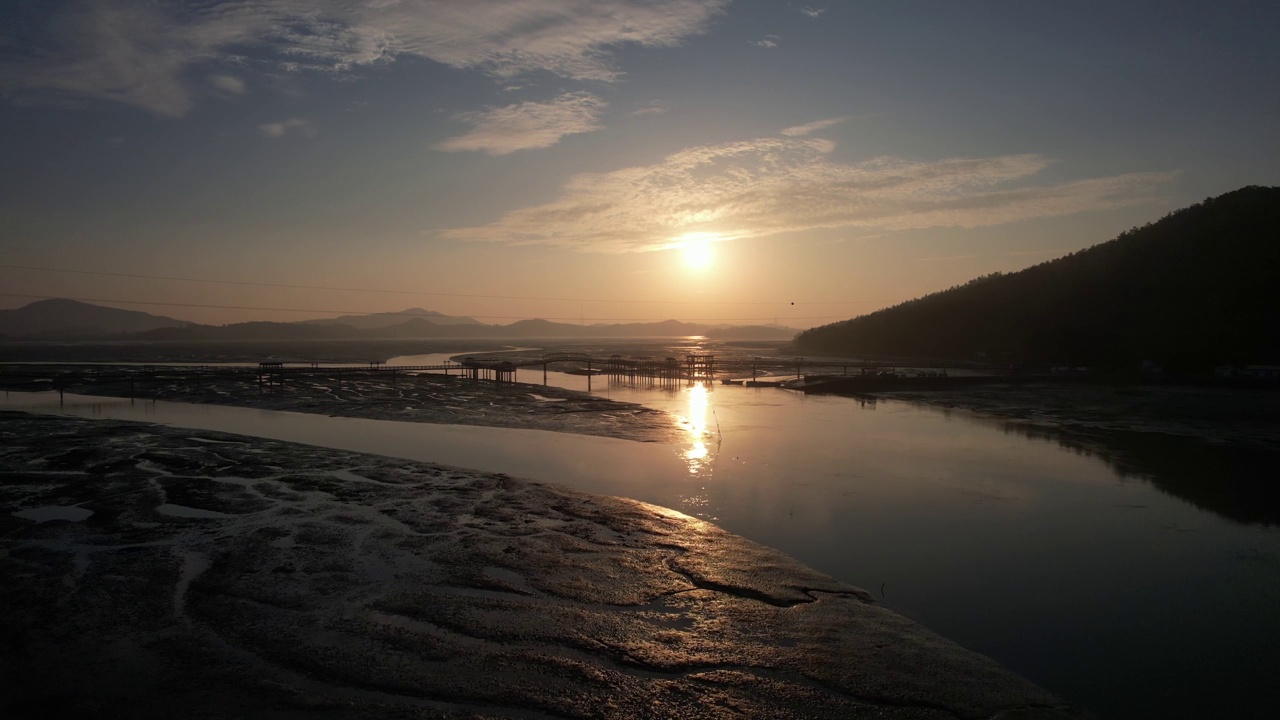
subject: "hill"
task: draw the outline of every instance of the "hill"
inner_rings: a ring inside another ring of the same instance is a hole
[[[0,310],[0,335],[15,339],[89,339],[110,338],[163,328],[178,328],[192,324],[187,322],[144,312],[105,307],[68,299],[50,299],[33,302],[20,308]]]
[[[411,319],[423,319],[439,326],[458,325],[481,325],[474,318],[448,316],[441,313],[420,308],[410,308],[399,312],[377,313],[362,315],[345,315],[334,318],[301,320],[294,323],[308,325],[344,325],[358,329],[373,329],[400,325]]]
[[[1096,366],[1131,370],[1148,359],[1177,371],[1202,372],[1217,364],[1275,361],[1280,354],[1280,196],[1280,188],[1247,187],[1174,212],[1155,222],[1125,232],[1115,239],[1015,273],[988,275],[959,286],[853,319],[814,328],[796,336],[799,351],[817,354],[907,356],[958,359],[985,358],[995,362]]]
[[[479,323],[439,324],[424,317],[415,317],[396,324],[376,326],[362,329],[334,322],[312,323],[282,322],[245,322],[218,326],[191,324],[181,327],[164,327],[132,335],[129,339],[144,341],[202,341],[348,339],[483,338],[488,339],[614,338],[674,337],[706,335],[722,339],[759,339],[761,328],[752,328],[720,327],[669,320],[660,322],[583,325],[562,323],[539,319],[522,320],[506,325],[490,325]],[[788,339],[793,332],[765,329],[772,340],[779,332]]]
[[[712,325],[667,320],[659,322],[580,325],[538,319],[522,320],[506,325],[487,325],[468,317],[454,317],[415,308],[406,311],[295,322],[254,321],[221,325],[206,325],[133,311],[120,310],[71,300],[42,300],[14,310],[0,310],[0,340],[67,340],[106,339],[151,342],[293,341],[300,340],[464,338],[506,339],[678,337],[704,335],[720,339],[789,339],[794,330],[772,326],[740,326]]]

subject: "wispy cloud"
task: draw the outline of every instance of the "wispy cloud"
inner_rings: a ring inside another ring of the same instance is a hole
[[[844,116],[816,121],[796,126],[789,127],[782,130],[781,134],[791,137],[798,137],[807,135],[813,132],[837,125],[851,119],[849,116]]]
[[[216,88],[226,93],[237,94],[244,94],[247,90],[247,85],[243,80],[237,77],[229,75],[215,75],[210,77],[210,83]]]
[[[653,100],[628,114],[635,116],[661,114],[667,112],[667,107],[661,101]]]
[[[779,37],[775,35],[767,35],[763,38],[752,42],[753,45],[768,49],[772,49],[778,47],[778,41]]]
[[[448,139],[436,145],[437,149],[445,151],[482,151],[492,155],[503,155],[522,150],[550,147],[566,135],[589,132],[600,128],[599,115],[608,104],[589,92],[566,93],[547,103],[527,102],[465,114],[460,117],[472,124],[474,129],[464,135]]]
[[[924,162],[885,157],[854,164],[832,161],[833,142],[807,138],[766,138],[757,140],[685,149],[654,164],[571,178],[555,202],[514,211],[485,226],[444,230],[442,236],[453,239],[562,246],[587,251],[618,252],[655,250],[671,246],[680,235],[690,232],[715,232],[727,239],[763,236],[810,229],[852,227],[889,231],[933,227],[978,227],[1140,203],[1156,199],[1162,186],[1173,178],[1173,173],[1138,173],[1049,185],[1023,185],[1051,163],[1037,154],[981,158],[955,158]]]
[[[262,124],[258,126],[258,130],[264,137],[273,138],[279,138],[289,134],[296,133],[308,137],[313,137],[318,133],[313,124],[305,119],[293,118],[279,122]]]
[[[673,46],[702,31],[732,0],[488,0],[482,3],[444,2],[414,3],[395,0],[231,0],[220,3],[164,3],[129,0],[97,0],[60,7],[47,25],[29,39],[33,51],[0,61],[0,92],[30,101],[49,96],[100,99],[130,104],[167,117],[186,114],[194,104],[185,76],[193,66],[227,64],[271,70],[348,72],[407,56],[423,57],[458,69],[475,69],[503,79],[540,70],[576,80],[615,81],[622,74],[613,64],[611,50],[624,45]]]
[[[827,10],[827,8],[817,8],[809,6],[800,7],[800,12],[809,17],[813,18],[817,18],[824,14]]]

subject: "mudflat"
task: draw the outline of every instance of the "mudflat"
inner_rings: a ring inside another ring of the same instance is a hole
[[[588,495],[503,476],[254,438],[142,424],[0,413],[0,555],[2,638],[0,710],[7,716],[262,717],[689,717],[1062,718],[1087,716],[996,664],[872,603],[867,594],[692,517],[635,501]]]
[[[650,408],[550,386],[468,381],[454,375],[393,373],[389,371],[363,372],[311,371],[286,374],[282,383],[260,382],[252,369],[214,369],[202,371],[189,367],[98,366],[86,370],[75,367],[30,365],[22,369],[31,376],[45,378],[37,389],[60,387],[67,392],[91,395],[146,398],[180,402],[203,403],[369,419],[547,430],[651,442],[670,442],[681,434],[670,415]]]

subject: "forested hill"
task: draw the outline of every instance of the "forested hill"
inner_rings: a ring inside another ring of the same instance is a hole
[[[1115,239],[1015,273],[988,275],[959,286],[853,319],[804,331],[795,338],[800,351],[811,354],[870,355],[989,360],[1001,363],[1072,365],[1133,369],[1146,359],[1180,372],[1202,372],[1217,364],[1280,361],[1280,188],[1250,186],[1177,211],[1154,223],[1127,231]]]

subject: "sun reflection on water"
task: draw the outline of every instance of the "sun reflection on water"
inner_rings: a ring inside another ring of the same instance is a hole
[[[710,479],[714,464],[715,455],[708,443],[710,436],[708,424],[708,413],[714,414],[710,402],[710,388],[704,383],[696,383],[682,391],[687,396],[687,410],[680,420],[680,425],[688,434],[688,445],[679,453],[686,465],[690,479],[694,483],[680,497],[679,508],[690,515],[714,522],[718,520],[711,505],[705,481]]]
[[[699,383],[687,389],[688,401],[688,409],[683,423],[689,435],[690,446],[683,454],[691,475],[699,476],[710,470],[710,451],[706,442],[709,437],[707,426],[707,417],[709,406],[709,391],[705,384]]]

